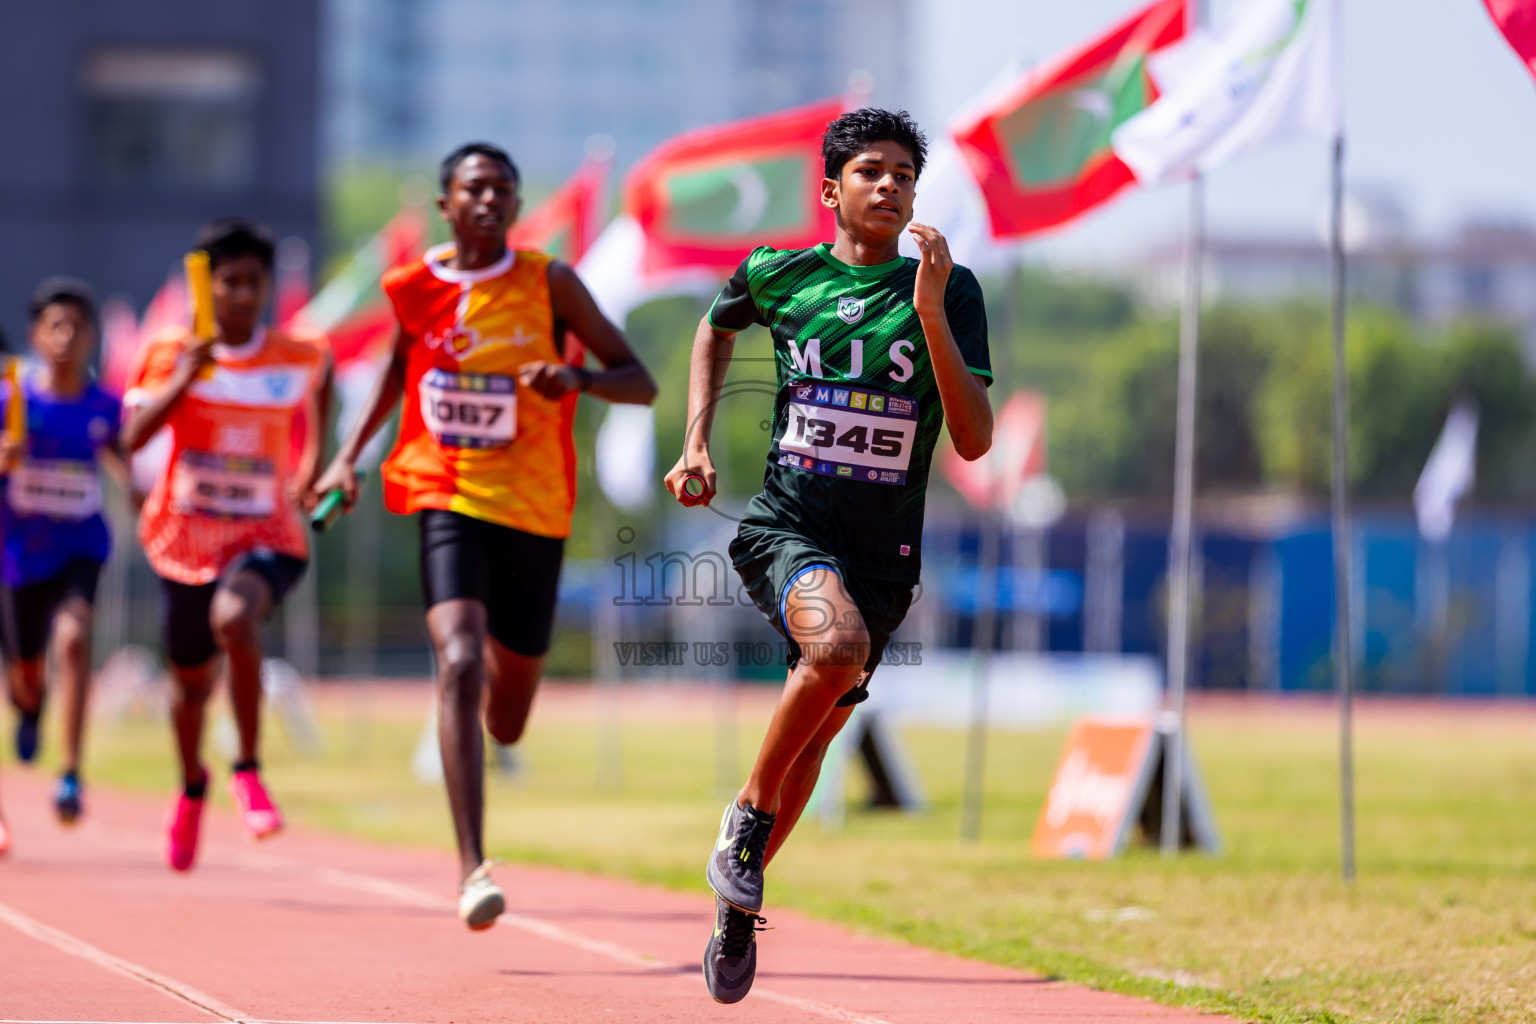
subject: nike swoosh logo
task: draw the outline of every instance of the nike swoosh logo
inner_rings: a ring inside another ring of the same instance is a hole
[[[717,841],[716,848],[717,852],[722,852],[729,848],[734,838],[729,832],[730,817],[732,808],[728,806],[723,816]]]

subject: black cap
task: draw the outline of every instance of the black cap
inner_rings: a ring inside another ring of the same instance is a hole
[[[66,276],[54,276],[45,280],[35,289],[29,308],[30,319],[35,320],[48,306],[61,302],[74,303],[85,311],[89,319],[94,320],[97,314],[97,307],[94,293],[88,284],[77,278]]]

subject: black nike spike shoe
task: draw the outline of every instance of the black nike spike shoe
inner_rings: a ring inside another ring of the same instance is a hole
[[[708,990],[715,1001],[726,1004],[738,1003],[748,994],[755,978],[757,951],[755,934],[766,921],[760,916],[743,912],[717,897],[717,920],[703,957],[703,972]]]
[[[751,914],[760,913],[763,901],[763,862],[767,844],[775,821],[775,815],[759,811],[749,805],[738,805],[733,799],[725,809],[716,843],[707,865],[706,878],[710,887],[719,898],[739,910]]]

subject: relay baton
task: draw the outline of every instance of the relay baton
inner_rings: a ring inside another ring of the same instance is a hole
[[[688,474],[683,481],[681,487],[684,494],[692,498],[699,498],[704,494],[706,487],[705,478],[696,474]]]
[[[198,250],[188,253],[184,258],[184,270],[189,302],[191,308],[193,333],[199,339],[212,339],[217,331],[213,306],[210,259],[207,252]]]
[[[339,487],[328,492],[319,502],[311,515],[310,521],[313,532],[322,533],[335,523],[345,512],[344,493]],[[359,470],[356,474],[360,488],[365,474]]]

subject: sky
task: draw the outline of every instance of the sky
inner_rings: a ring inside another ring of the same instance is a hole
[[[1420,238],[1445,238],[1468,216],[1521,219],[1536,226],[1536,82],[1501,38],[1480,0],[1343,0],[1346,188],[1391,193],[1406,207],[1414,234]],[[1146,0],[915,0],[912,19],[915,113],[925,125],[940,126],[1012,67],[1027,68],[1094,38]],[[1318,235],[1325,221],[1329,151],[1324,141],[1298,140],[1247,155],[1210,176],[1207,187],[1209,224],[1212,234]],[[1089,217],[1032,245],[1040,255],[1076,262],[1110,260],[1180,236],[1187,206],[1185,185],[1125,194]],[[1220,18],[1234,0],[1216,0],[1212,17]]]

